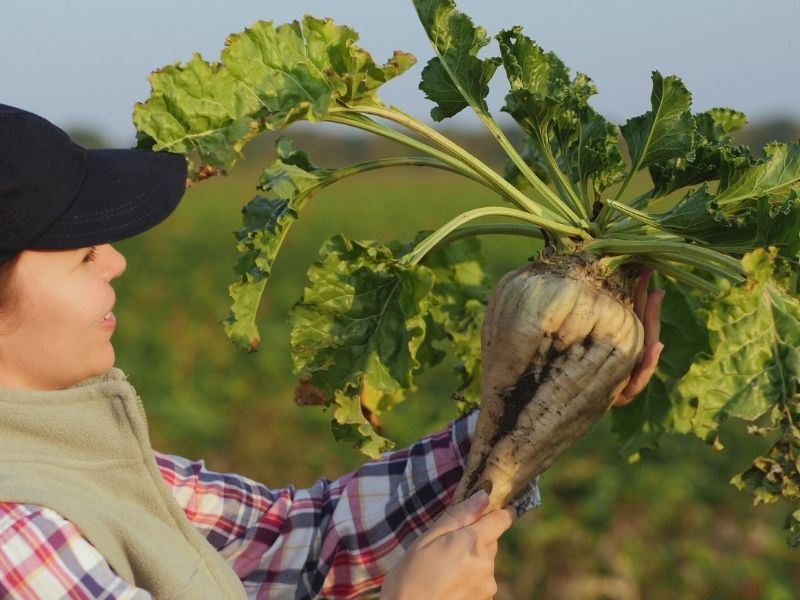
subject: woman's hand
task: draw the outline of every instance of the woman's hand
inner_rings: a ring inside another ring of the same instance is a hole
[[[485,513],[489,497],[481,490],[466,500],[445,510],[430,529],[416,540],[401,560],[385,577],[380,600],[485,600],[493,597],[497,590],[494,574],[494,564],[498,546],[497,541],[501,534],[507,530],[516,518],[513,507]]]
[[[652,271],[649,267],[641,270],[634,294],[634,310],[644,327],[644,349],[643,354],[627,385],[613,402],[613,406],[621,406],[627,404],[646,387],[656,368],[663,345],[659,340],[660,330],[660,311],[664,296],[664,290],[655,290],[649,295],[647,291]]]

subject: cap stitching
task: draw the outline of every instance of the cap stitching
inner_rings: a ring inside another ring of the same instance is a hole
[[[126,223],[111,227],[105,227],[103,231],[114,231],[128,227],[144,220],[157,211],[157,208],[161,208],[162,205],[155,206],[149,211],[141,215],[137,218],[131,221],[127,221]],[[52,234],[47,236],[47,240],[54,239],[68,239],[76,236],[73,234],[66,233],[62,234]]]
[[[62,222],[79,222],[92,217],[107,215],[113,215],[122,212],[127,212],[124,210],[131,206],[136,206],[141,204],[138,198],[136,201],[132,201],[90,213],[80,215],[70,216],[61,219]]]

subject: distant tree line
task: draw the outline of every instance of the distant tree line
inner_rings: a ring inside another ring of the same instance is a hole
[[[408,155],[412,152],[404,146],[374,135],[342,130],[333,124],[314,125],[306,123],[298,123],[284,131],[264,134],[251,142],[245,149],[245,161],[256,167],[270,162],[274,153],[273,148],[277,137],[285,136],[295,141],[295,147],[306,151],[314,164],[325,167],[335,167],[386,156]],[[749,145],[755,156],[759,155],[762,147],[770,141],[800,141],[800,121],[784,116],[751,122],[735,135],[737,143]],[[473,129],[442,127],[440,131],[493,167],[502,169],[506,159],[503,152],[486,131],[477,128]],[[100,131],[86,127],[74,127],[66,129],[78,143],[90,148],[110,147]],[[515,145],[520,146],[522,135],[520,130],[514,126],[506,132]]]

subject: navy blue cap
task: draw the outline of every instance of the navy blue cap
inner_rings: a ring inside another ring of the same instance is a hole
[[[163,221],[176,208],[186,189],[187,162],[182,154],[136,149],[87,149],[77,144],[62,130],[43,118],[24,110],[0,104],[0,266],[25,249],[74,249],[122,240],[145,231]]]

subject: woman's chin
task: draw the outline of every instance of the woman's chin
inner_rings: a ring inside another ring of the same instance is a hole
[[[109,341],[104,349],[93,363],[93,371],[97,374],[104,374],[114,367],[116,357],[114,348],[110,341]]]

